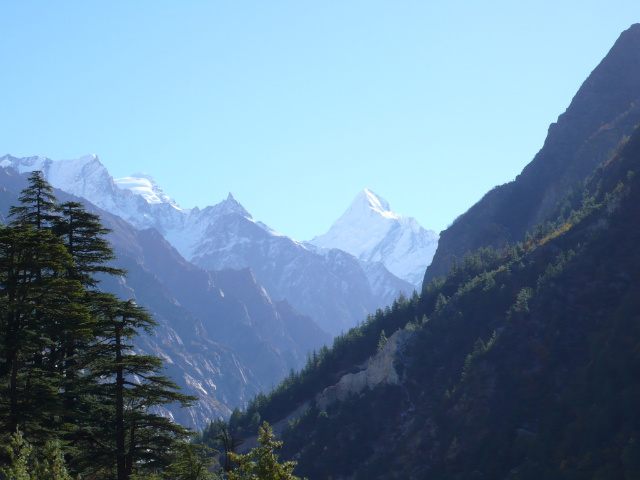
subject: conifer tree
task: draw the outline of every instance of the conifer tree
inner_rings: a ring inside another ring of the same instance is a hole
[[[50,227],[55,218],[56,204],[57,199],[53,194],[53,188],[42,176],[42,172],[38,171],[32,171],[28,178],[28,187],[24,189],[19,197],[20,205],[10,207],[10,216],[14,218],[13,225],[32,225],[38,230],[46,227]]]
[[[254,448],[248,453],[243,455],[232,453],[230,458],[238,465],[236,469],[228,473],[229,480],[301,480],[292,474],[293,470],[297,462],[291,461],[280,463],[278,461],[278,454],[274,452],[282,448],[282,441],[276,441],[270,425],[265,421],[258,431],[258,440],[259,446]]]
[[[115,256],[112,248],[105,236],[111,231],[102,225],[98,215],[88,212],[80,202],[63,202],[57,209],[59,214],[54,221],[53,232],[63,240],[68,252],[73,258],[74,264],[70,272],[71,277],[80,281],[85,287],[95,287],[99,282],[95,275],[99,273],[110,275],[125,275],[124,270],[107,265]]]
[[[88,311],[75,302],[83,296],[83,290],[79,282],[64,278],[64,273],[71,263],[71,259],[61,242],[47,230],[37,230],[28,225],[0,227],[0,421],[7,433],[15,432],[19,423],[27,436],[36,435],[43,441],[50,436],[60,410],[58,395],[60,378],[55,369],[50,368],[59,349],[56,342],[59,332],[65,331],[68,336],[78,337],[87,335]]]
[[[100,333],[97,329],[96,318],[99,303],[104,296],[96,290],[99,282],[95,274],[124,275],[125,271],[108,265],[115,257],[111,246],[105,237],[110,231],[101,224],[99,216],[86,211],[85,206],[78,202],[64,202],[56,209],[60,214],[53,220],[53,231],[63,242],[73,261],[72,265],[67,272],[67,277],[80,282],[85,289],[83,298],[78,301],[93,313],[93,334],[88,339],[69,336],[60,336],[61,356],[58,364],[64,377],[64,386],[61,392],[65,409],[64,423],[68,426],[68,432],[65,438],[68,444],[78,449],[87,448],[85,444],[88,439],[95,445],[99,441],[92,432],[93,426],[86,421],[88,412],[94,409],[92,398],[88,397],[94,381],[90,376],[78,374],[93,362],[96,349],[90,346],[96,335]]]
[[[25,366],[31,378],[37,371],[42,382],[34,382],[42,387],[46,378],[49,387],[38,395],[44,398],[56,397],[48,408],[42,402],[35,411],[44,412],[48,410],[49,424],[61,421],[61,410],[67,410],[64,421],[69,425],[68,405],[56,394],[69,392],[68,379],[74,369],[73,350],[69,351],[69,345],[90,340],[92,331],[81,282],[71,274],[75,267],[74,259],[65,248],[58,235],[54,235],[51,231],[58,218],[55,213],[58,209],[52,187],[42,177],[41,172],[35,171],[30,174],[27,187],[21,192],[19,205],[11,207],[12,227],[5,227],[4,245],[13,244],[2,251],[3,273],[7,276],[8,288],[2,289],[13,312],[13,324],[22,316],[23,332],[31,332],[31,337],[39,339],[39,344],[30,346],[18,341],[12,348],[17,352],[19,348],[23,355],[31,348],[32,359]],[[9,298],[17,285],[9,272],[11,268],[22,268],[23,274],[21,290],[25,298],[39,298],[39,303],[32,300],[22,304],[28,311],[19,310],[20,304]],[[17,382],[12,380],[10,391],[17,392]],[[24,412],[32,412],[34,409],[19,409]],[[6,238],[15,233],[16,239]],[[51,264],[55,255],[58,263]],[[17,409],[17,402],[13,400],[13,407]],[[31,434],[25,425],[25,434]],[[12,431],[17,426],[10,423]],[[54,402],[56,413],[52,412]],[[17,377],[18,373],[14,372],[13,377]],[[21,401],[26,399],[21,395]]]
[[[97,274],[122,275],[124,271],[107,265],[115,256],[104,236],[109,232],[99,221],[99,217],[86,211],[80,203],[67,202],[58,207],[50,185],[36,171],[29,176],[29,185],[20,196],[21,204],[10,209],[14,220],[10,226],[0,226],[0,437],[6,438],[20,428],[26,438],[42,451],[61,439],[69,469],[82,472],[87,478],[128,480],[139,474],[165,467],[185,445],[188,430],[157,413],[164,405],[176,402],[186,406],[197,399],[179,393],[177,386],[161,373],[162,360],[152,355],[133,354],[134,339],[142,330],[150,334],[155,323],[146,311],[131,301],[122,301],[113,295],[99,291]]]
[[[184,442],[176,446],[169,467],[165,469],[164,473],[172,480],[219,480],[220,477],[208,471],[212,463],[211,449],[202,444],[188,443]]]
[[[104,425],[103,437],[109,440],[109,450],[101,452],[115,459],[115,477],[119,480],[129,480],[135,471],[161,468],[167,464],[175,444],[188,436],[188,430],[165,417],[153,412],[154,408],[171,403],[179,403],[185,407],[197,398],[180,394],[177,386],[161,373],[162,360],[156,356],[134,354],[132,341],[140,329],[150,333],[155,323],[146,311],[131,301],[118,301],[112,296],[104,294],[100,307],[100,334],[99,353],[94,364],[90,366],[91,374],[101,380],[94,390],[101,407],[96,413],[112,417],[114,421]]]
[[[8,447],[8,453],[11,461],[5,466],[0,468],[0,478],[8,480],[73,480],[67,471],[59,442],[49,442],[41,449],[36,449],[25,440],[19,429],[11,437]]]

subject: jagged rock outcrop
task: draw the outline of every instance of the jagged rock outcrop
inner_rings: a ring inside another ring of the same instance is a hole
[[[356,373],[350,373],[343,376],[337,384],[326,388],[316,396],[316,403],[319,410],[324,410],[332,403],[346,400],[349,396],[358,394],[367,388],[372,388],[378,385],[396,385],[400,383],[401,379],[397,372],[395,365],[401,358],[408,341],[413,337],[414,332],[406,330],[399,330],[389,337],[380,352],[367,363],[366,368]]]

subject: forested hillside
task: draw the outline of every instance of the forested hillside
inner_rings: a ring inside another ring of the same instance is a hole
[[[419,296],[398,300],[392,307],[367,318],[363,325],[336,339],[333,348],[311,354],[305,370],[291,376],[270,394],[257,397],[244,413],[234,412],[228,427],[238,437],[253,434],[259,421],[271,421],[284,440],[284,456],[298,459],[297,474],[311,479],[336,478],[426,478],[449,479],[490,478],[529,479],[640,478],[640,417],[636,408],[640,403],[640,220],[640,131],[636,130],[602,168],[559,201],[546,220],[520,240],[499,249],[483,248],[458,260],[446,278],[432,281]],[[385,356],[393,360],[393,371],[385,370]]]

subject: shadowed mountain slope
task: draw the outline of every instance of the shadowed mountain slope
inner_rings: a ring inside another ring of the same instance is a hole
[[[447,278],[430,283],[418,298],[402,299],[335,341],[332,349],[321,351],[300,374],[288,377],[272,394],[255,399],[243,415],[231,419],[230,428],[238,434],[253,434],[252,417],[269,421],[284,440],[283,457],[299,460],[296,474],[311,479],[429,479],[452,480],[478,478],[542,479],[640,478],[640,448],[636,440],[640,425],[637,406],[640,402],[640,241],[640,131],[636,131],[615,156],[587,182],[583,191],[565,198],[572,211],[555,210],[556,224],[526,241],[501,249],[484,249],[460,262]]]
[[[500,247],[507,243],[522,240],[526,232],[542,221],[566,193],[592,174],[597,166],[608,159],[619,142],[631,133],[640,120],[640,23],[623,32],[610,51],[585,81],[564,113],[551,125],[543,147],[531,162],[514,181],[494,188],[442,233],[435,256],[425,275],[424,287],[433,279],[450,271],[454,258],[461,259],[467,251],[473,252],[484,246]]]
[[[269,421],[284,441],[283,458],[298,460],[296,474],[311,479],[424,479],[454,480],[484,478],[512,480],[640,478],[640,418],[637,407],[640,402],[640,132],[629,125],[629,137],[617,143],[597,138],[624,125],[620,119],[578,147],[574,139],[551,135],[547,142],[562,150],[564,144],[577,154],[553,174],[546,173],[544,162],[529,166],[515,183],[491,192],[466,215],[488,210],[490,200],[507,212],[504,194],[533,182],[531,197],[518,199],[528,218],[500,218],[505,232],[525,232],[530,221],[533,234],[505,246],[491,247],[499,235],[490,229],[484,230],[486,246],[475,236],[476,251],[458,259],[446,274],[426,284],[421,295],[398,299],[392,307],[368,317],[364,324],[335,339],[332,349],[321,349],[299,374],[290,376],[268,396],[258,396],[242,415],[232,416],[229,428],[243,437],[254,433],[253,417]],[[564,174],[582,165],[577,150],[591,146],[610,149],[573,189],[567,187],[564,196],[556,191]],[[592,90],[594,109],[616,103],[608,88]],[[633,26],[615,46],[635,44],[639,26]],[[577,118],[565,126],[568,137],[576,134],[572,127],[588,120]]]

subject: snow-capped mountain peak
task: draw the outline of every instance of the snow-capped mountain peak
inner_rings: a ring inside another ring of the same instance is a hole
[[[126,220],[141,229],[155,227],[162,231],[163,224],[173,224],[181,218],[182,212],[174,201],[163,193],[149,175],[137,174],[128,178],[128,184],[121,189],[106,168],[94,153],[71,160],[54,160],[44,157],[15,158],[9,155],[0,158],[0,166],[13,169],[19,173],[26,173],[36,170],[42,171],[45,179],[54,187],[77,196],[85,198],[97,206]]]
[[[166,195],[149,174],[143,172],[139,172],[127,177],[113,180],[119,188],[128,190],[142,197],[150,204],[168,203],[177,207],[179,207],[174,199]]]
[[[431,261],[437,247],[438,235],[433,231],[426,231],[415,218],[402,216],[392,211],[387,201],[370,190],[366,189],[358,193],[343,215],[334,222],[328,232],[315,238],[308,243],[327,248],[338,248],[357,257],[362,260],[374,262],[382,262],[390,272],[416,286],[420,285],[424,271]]]
[[[229,191],[227,198],[218,204],[212,207],[206,207],[215,209],[216,215],[220,215],[235,214],[242,216],[249,219],[253,219],[251,215],[233,196]]]
[[[386,218],[399,218],[400,216],[391,211],[390,207],[387,201],[370,190],[369,189],[365,189],[358,194],[352,203],[350,208],[356,210],[363,208],[368,208],[379,214]]]
[[[121,218],[141,230],[153,229],[163,236],[186,260],[206,270],[214,270],[251,268],[271,297],[276,301],[287,299],[295,309],[317,321],[326,331],[336,334],[351,327],[365,314],[390,303],[401,292],[410,293],[411,285],[392,274],[383,263],[366,262],[338,249],[311,248],[275,231],[258,221],[230,194],[220,203],[202,208],[180,209],[147,174],[136,174],[116,182],[94,154],[72,160],[52,160],[42,157],[17,158],[6,156],[0,159],[0,166],[23,172],[42,170],[45,178],[55,187],[80,197]],[[360,201],[352,203],[353,212],[342,219],[348,223],[359,221],[371,231],[372,225],[389,238],[390,222],[397,222],[400,217],[390,210],[386,201],[369,191],[364,191]],[[408,244],[407,249],[414,248],[411,237],[390,243]],[[417,277],[422,278],[425,267],[419,266]],[[413,257],[403,257],[403,261],[412,261]],[[364,218],[358,220],[358,210]]]
[[[22,158],[17,158],[10,155],[6,155],[0,159],[0,167],[7,168],[12,168],[19,173],[29,173],[38,170],[43,172],[46,177],[55,176],[57,181],[71,180],[78,175],[80,171],[93,164],[100,164],[97,154],[87,154],[76,159],[68,160],[62,160],[55,162],[47,157],[37,156]]]
[[[7,155],[0,159],[0,166],[4,168],[11,168],[20,173],[27,173],[38,170],[43,172],[44,178],[55,187],[78,196],[83,197],[100,206],[100,200],[104,198],[105,192],[117,189],[109,173],[95,154],[88,154],[75,159],[54,161],[48,158],[38,156],[23,158],[18,158]]]

